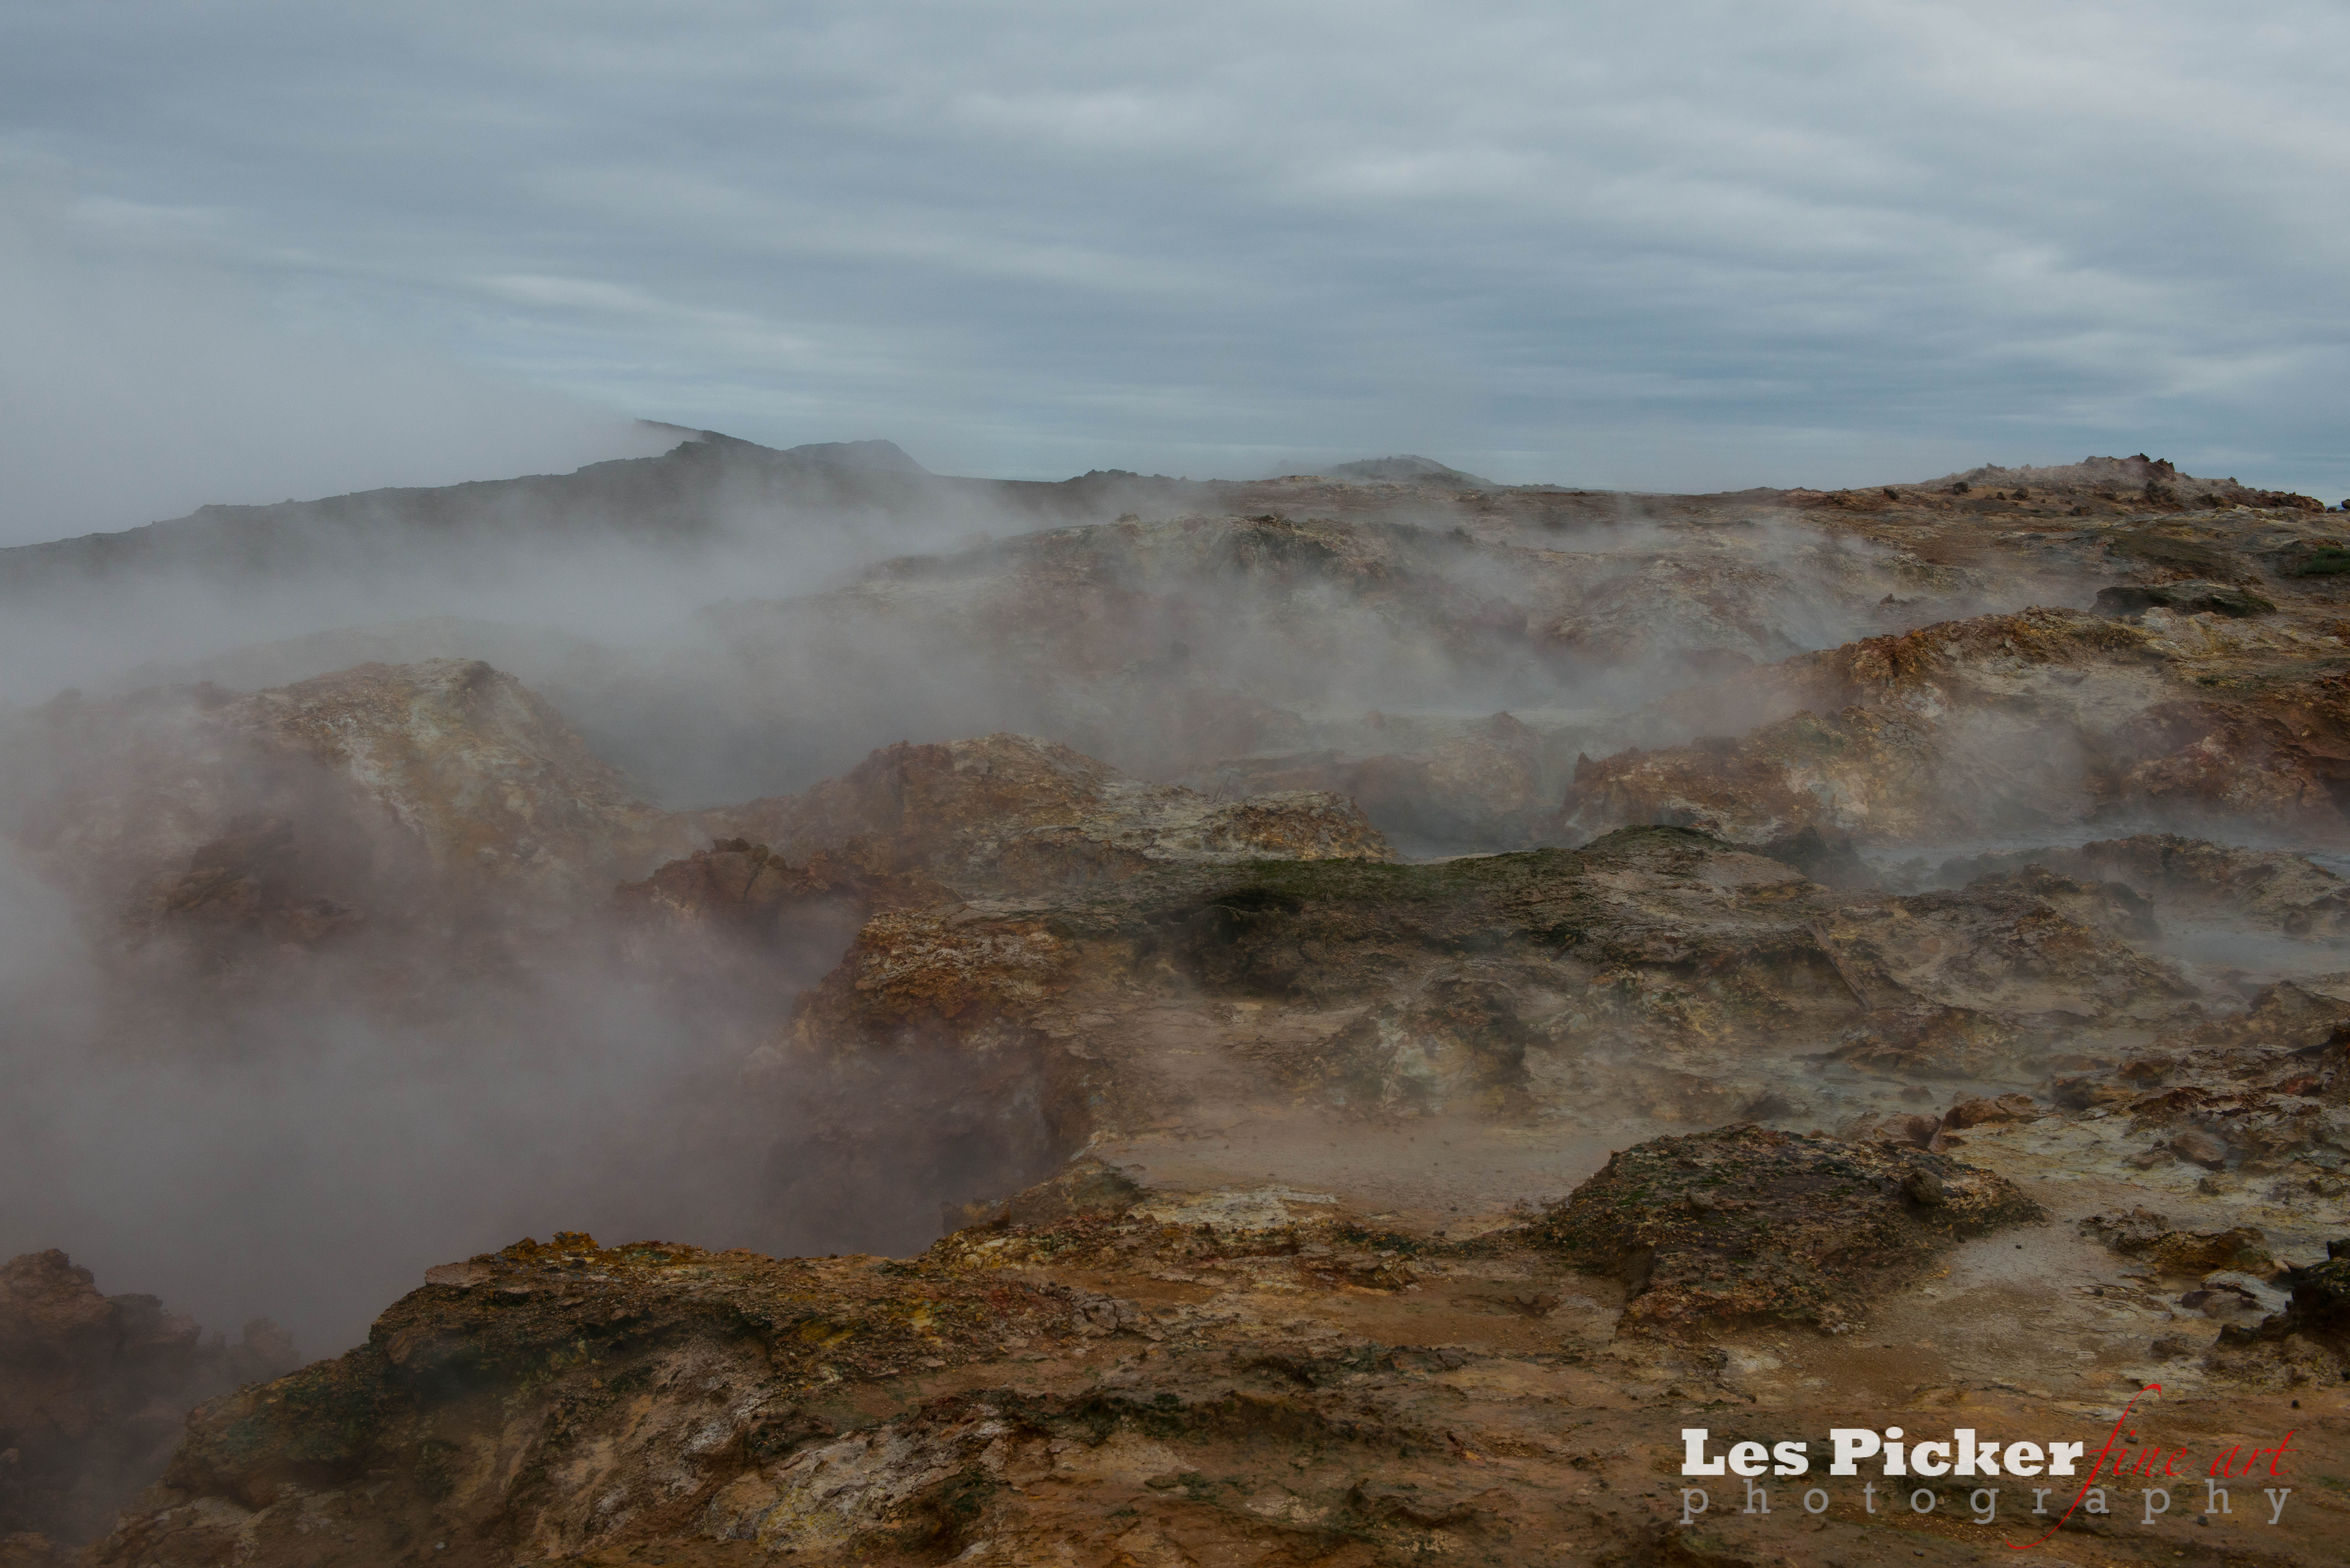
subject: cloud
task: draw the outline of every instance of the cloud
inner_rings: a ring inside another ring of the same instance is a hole
[[[2325,391],[2349,331],[2350,219],[2334,198],[2350,159],[2350,116],[2329,64],[2350,47],[2350,16],[2313,0],[2246,18],[2176,3],[2063,7],[1806,0],[1768,9],[1700,2],[1628,8],[1414,4],[862,5],[423,4],[367,13],[246,4],[14,7],[0,25],[5,136],[69,164],[76,191],[109,202],[198,213],[207,254],[290,309],[648,415],[784,442],[890,434],[945,470],[1053,476],[1106,464],[1195,473],[1249,471],[1259,452],[1425,451],[1494,476],[1663,486],[1864,481],[1990,459],[2040,462],[2142,447],[2269,483],[2350,488]],[[562,281],[538,298],[481,279]]]
[[[221,231],[217,214],[117,202],[77,213],[37,182],[0,181],[0,470],[9,477],[0,499],[0,545],[137,526],[211,503],[266,503],[398,484],[433,485],[531,472],[567,471],[588,462],[657,452],[672,441],[613,409],[463,365],[442,352],[295,329],[274,320],[248,282],[195,261]],[[95,234],[98,259],[76,243]]]

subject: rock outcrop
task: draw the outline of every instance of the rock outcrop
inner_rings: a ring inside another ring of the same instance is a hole
[[[1021,735],[995,734],[940,744],[897,744],[876,753],[851,773],[819,784],[801,796],[763,800],[704,815],[713,827],[763,842],[788,860],[831,853],[878,877],[917,873],[970,890],[1045,891],[1122,879],[1155,864],[1237,864],[1252,860],[1387,860],[1388,846],[1350,801],[1326,792],[1294,790],[1219,800],[1183,786],[1147,784],[1065,746]]]
[[[1668,1333],[1742,1321],[1793,1321],[1843,1334],[1863,1325],[1868,1297],[1894,1273],[1916,1271],[1939,1249],[2001,1226],[2045,1219],[2044,1210],[2001,1177],[1891,1138],[1855,1144],[1749,1125],[1639,1144],[1611,1157],[1607,1167],[1535,1223],[1531,1233],[1585,1268],[1625,1279],[1629,1293],[1623,1321],[1631,1329]]]
[[[1936,626],[1809,656],[1672,701],[1659,711],[1690,728],[1730,727],[1721,738],[1579,763],[1565,810],[1571,825],[1589,828],[1627,821],[1674,820],[1754,842],[1811,826],[1848,832],[1875,843],[1941,842],[2134,813],[2197,822],[2247,816],[2331,843],[2346,833],[2333,793],[2350,771],[2350,728],[2338,675],[2322,665],[2300,680],[2235,691],[2223,671],[2247,663],[2344,661],[2341,639],[2313,628],[2238,637],[2187,618],[2158,628],[2069,611],[2038,610]]]
[[[2075,1334],[2116,1303],[2066,1304],[1982,1350],[1985,1372],[1944,1387],[1931,1345],[1887,1355],[1835,1329],[1875,1290],[1870,1334],[1916,1334],[1914,1266],[1937,1251],[1950,1292],[2034,1225],[1953,1244],[1956,1234],[2033,1218],[2033,1205],[1998,1178],[1918,1152],[1744,1130],[1642,1146],[1550,1214],[1454,1241],[1395,1228],[1293,1188],[1168,1194],[1101,1180],[944,1239],[920,1257],[784,1260],[566,1234],[439,1267],[378,1321],[365,1346],[200,1411],[161,1484],[90,1555],[99,1565],[448,1563],[810,1563],[1314,1561],[1395,1565],[1470,1553],[1493,1563],[1641,1560],[1690,1550],[1693,1532],[1660,1521],[1657,1469],[1679,1464],[1680,1428],[1703,1425],[1714,1448],[1808,1432],[1881,1404],[1880,1367],[1910,1387],[1912,1439],[1951,1421],[2003,1433],[2046,1413],[2012,1345]],[[2169,1389],[2158,1429],[2185,1444],[2299,1423],[2317,1444],[2339,1421],[2256,1388],[2213,1395]],[[1938,1540],[1820,1474],[1831,1506],[1801,1521],[1806,1549],[1846,1555]],[[1672,1220],[1630,1286],[1572,1268],[1624,1253],[1653,1197],[1623,1185],[1644,1171],[1665,1184]],[[2288,1564],[2326,1563],[2350,1537],[2334,1511],[2314,1509],[2259,1548]],[[2170,1563],[2172,1533],[2097,1533],[2116,1562]],[[1683,1334],[1617,1333],[1653,1297],[1688,1308]],[[2296,1276],[2296,1324],[2331,1309],[2329,1264]],[[1734,1303],[1703,1277],[1741,1252],[1753,1277]],[[1967,1483],[1921,1482],[1959,1519]],[[1770,1251],[1769,1219],[1794,1221],[1794,1255]],[[1730,1303],[1770,1326],[1726,1326]]]
[[[1575,852],[1546,851],[1395,867],[1339,861],[1157,871],[1087,896],[889,913],[870,920],[793,1023],[787,1052],[827,1063],[912,1047],[1052,1060],[1093,1133],[1142,1127],[1201,1088],[1179,1085],[1154,1043],[1178,1030],[1189,1043],[1183,1074],[1209,1071],[1238,1099],[1298,1096],[1349,1115],[1428,1114],[1456,1106],[1602,1127],[1627,1114],[1673,1121],[1724,1119],[1789,1079],[1762,1065],[1804,1049],[1933,1075],[2033,1084],[2054,1041],[2192,1018],[2193,984],[2058,901],[2079,886],[1981,888],[1902,898],[1822,888],[1783,865],[1684,829],[1630,829]]]
[[[62,698],[18,724],[26,762],[10,792],[14,835],[55,880],[73,888],[133,938],[187,946],[213,962],[257,950],[314,946],[370,926],[463,925],[474,935],[567,923],[619,875],[691,845],[690,825],[637,800],[546,704],[515,680],[478,661],[436,660],[408,666],[370,665],[242,698],[207,688],[158,691],[104,703]]]
[[[222,1391],[282,1376],[298,1362],[289,1337],[265,1319],[248,1323],[234,1345],[216,1334],[208,1342],[192,1318],[166,1312],[152,1295],[99,1293],[90,1272],[55,1250],[18,1256],[0,1265],[0,1536],[37,1535],[61,1544],[78,1544],[104,1533],[120,1510],[159,1475],[182,1433],[188,1409]]]

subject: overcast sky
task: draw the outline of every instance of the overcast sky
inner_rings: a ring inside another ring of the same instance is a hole
[[[1096,467],[1239,477],[1344,457],[1413,450],[1497,478],[1669,488],[1847,483],[2140,450],[2249,482],[2350,494],[2342,386],[2350,370],[2350,9],[2307,5],[1780,4],[917,4],[409,0],[396,5],[9,0],[0,20],[0,376],[17,535],[130,508],[114,526],[195,504],[549,466],[628,447],[623,412],[783,443],[887,435],[940,472],[1054,478]]]

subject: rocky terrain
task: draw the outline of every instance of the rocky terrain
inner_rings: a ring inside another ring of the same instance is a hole
[[[1215,486],[1099,473],[1059,486],[998,486],[701,441],[615,478],[516,483],[600,495],[594,530],[687,530],[642,497],[699,473],[677,505],[722,532],[856,504],[894,528],[931,508],[990,533],[767,597],[736,591],[641,641],[446,616],[231,646],[2,712],[10,852],[67,911],[96,981],[64,1002],[23,979],[79,1063],[232,1059],[289,1012],[501,1063],[517,1028],[549,1093],[589,1062],[670,1063],[639,1118],[571,1124],[665,1241],[484,1238],[454,1219],[357,1348],[295,1372],[217,1351],[213,1371],[10,1371],[0,1410],[57,1409],[54,1387],[121,1387],[0,1465],[101,1478],[7,1491],[11,1561],[122,1563],[1746,1563],[1986,1559],[2049,1529],[2023,1480],[1828,1479],[1830,1427],[2082,1442],[2171,1449],[2167,1514],[2140,1520],[2152,1471],[2110,1479],[2114,1511],[2068,1515],[2050,1560],[2336,1562],[2350,1546],[2350,541],[2319,504],[2123,458],[1849,491],[1617,496],[1393,467]],[[1743,1511],[1743,1480],[1682,1476],[1683,1428],[1721,1443],[1808,1439],[1814,1479],[1770,1479],[1771,1512]],[[57,1233],[8,1269],[107,1328],[112,1367],[175,1335],[69,1280]],[[2272,1449],[2224,1513],[2202,1511],[2211,1454]],[[512,548],[514,493],[432,502]],[[98,581],[155,553],[77,544]]]
[[[44,1554],[47,1540],[79,1541],[99,1534],[160,1470],[182,1434],[188,1409],[221,1393],[291,1372],[301,1361],[289,1336],[265,1319],[249,1322],[234,1345],[217,1332],[207,1341],[192,1318],[167,1312],[152,1295],[101,1295],[89,1270],[75,1267],[65,1254],[52,1249],[0,1263],[0,1532],[31,1555]]]

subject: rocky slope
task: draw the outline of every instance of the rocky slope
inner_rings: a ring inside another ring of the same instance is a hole
[[[2175,907],[2262,918],[2256,890],[2283,868],[2186,842],[2090,846],[2079,867],[2134,869],[2150,889],[1997,868],[1952,894],[1824,888],[1775,861],[1682,829],[1645,829],[1587,848],[1416,867],[1344,862],[1167,866],[1110,884],[876,915],[793,1025],[789,1043],[853,1075],[858,1122],[788,1151],[796,1204],[876,1184],[951,1193],[957,1161],[905,1141],[1024,1136],[1036,1170],[1090,1154],[903,1263],[860,1256],[789,1261],[565,1236],[439,1269],[348,1356],[206,1409],[146,1506],[94,1552],[97,1562],[808,1560],[1415,1561],[1436,1550],[1522,1562],[1904,1550],[1963,1560],[2006,1538],[1964,1514],[1966,1487],[1934,1482],[1939,1516],[1875,1514],[1840,1491],[1783,1543],[1757,1519],[1679,1526],[1680,1480],[1663,1461],[1681,1425],[1765,1437],[1868,1419],[2097,1437],[2123,1390],[2161,1383],[2160,1441],[2198,1451],[2299,1431],[2322,1478],[2345,1429],[2345,1355],[2320,1263],[2342,1189],[2349,1001],[2280,983],[2239,1012],[2139,948]],[[2320,1486],[2288,1536],[2213,1536],[2211,1550],[2325,1562],[2350,1525]],[[2085,1516],[2071,1525],[2116,1561],[2168,1559],[2175,1540]],[[1642,1123],[1703,1127],[1743,1115],[1790,1125],[1841,1116],[1845,1137],[1743,1126],[1638,1141]],[[1512,1203],[1582,1168],[1588,1179],[1544,1210]]]
[[[187,1410],[216,1394],[288,1373],[300,1362],[288,1335],[265,1319],[247,1323],[234,1345],[216,1333],[208,1342],[192,1318],[166,1312],[152,1295],[99,1293],[89,1272],[53,1249],[0,1263],[0,1536],[76,1542],[99,1534],[160,1470],[182,1434]],[[29,1554],[47,1554],[44,1543],[19,1542]]]
[[[890,749],[807,794],[691,815],[649,806],[534,691],[483,662],[440,659],[405,666],[368,665],[239,698],[212,687],[164,688],[100,703],[67,696],[14,722],[6,804],[13,841],[134,946],[176,942],[217,963],[243,951],[315,948],[371,928],[459,927],[470,943],[543,936],[598,910],[613,883],[652,874],[713,836],[772,840],[777,861],[823,857],[871,879],[919,873],[931,900],[951,896],[941,883],[995,888],[1111,879],[1164,861],[1388,857],[1387,845],[1347,800],[1306,791],[1215,802],[1184,787],[1144,784],[1065,747],[1010,735]],[[661,907],[682,910],[695,899],[670,871]]]
[[[876,871],[919,871],[962,888],[1037,891],[1121,879],[1154,865],[1180,862],[1234,864],[1253,860],[1388,859],[1389,847],[1351,801],[1324,791],[1260,792],[1242,798],[1212,799],[1184,786],[1147,784],[1068,748],[1023,736],[998,734],[930,745],[898,744],[880,751],[841,778],[821,782],[801,796],[759,800],[702,815],[713,828],[759,839],[787,858],[842,850]]]
[[[89,1553],[95,1563],[1419,1563],[1434,1556],[1500,1563],[1814,1560],[1889,1552],[1960,1563],[2029,1540],[2043,1523],[2010,1482],[1987,1521],[1966,1480],[1925,1481],[1928,1513],[1815,1472],[1818,1507],[1782,1491],[1776,1513],[1685,1520],[1678,1429],[1700,1425],[1726,1446],[1857,1422],[2100,1438],[2111,1391],[2163,1353],[2116,1340],[2081,1363],[2000,1343],[1940,1347],[1936,1297],[1990,1293],[2045,1312],[2032,1337],[2106,1330],[2144,1309],[2077,1283],[2095,1265],[2059,1231],[1998,1228],[2033,1217],[1995,1178],[1926,1154],[1745,1130],[1633,1150],[1631,1158],[1731,1177],[1691,1223],[1743,1225],[1761,1272],[1739,1303],[1755,1325],[1679,1338],[1644,1303],[1689,1299],[1681,1257],[1627,1286],[1575,1240],[1576,1213],[1628,1170],[1621,1159],[1556,1215],[1451,1240],[1395,1229],[1293,1188],[1151,1195],[1101,1181],[1054,1218],[959,1231],[918,1258],[775,1260],[650,1243],[608,1248],[573,1233],[441,1267],[378,1322],[365,1347],[205,1407],[148,1502]],[[2172,1562],[2181,1551],[2290,1563],[2331,1561],[2350,1540],[2350,1511],[2320,1501],[2273,1532],[2250,1509],[2195,1526],[2077,1514],[2063,1545],[2114,1562]],[[2346,1418],[2287,1398],[2324,1386],[2274,1374],[2278,1390],[2182,1391],[2140,1419],[2159,1442],[2200,1454],[2292,1428],[2311,1454],[2331,1453]],[[1734,1176],[1775,1144],[1853,1176],[1890,1223],[1835,1243],[1838,1272],[1790,1282],[1761,1228],[1793,1202],[1822,1219],[1835,1199]],[[1918,1286],[1919,1228],[1992,1229]],[[1866,1338],[1827,1341],[1802,1324],[1820,1310],[1874,1307]],[[1903,1302],[1872,1301],[1848,1270],[1907,1269]],[[2270,1369],[2326,1354],[2282,1327]],[[1874,1171],[1908,1167],[1889,1199],[1870,1184]],[[2294,1300],[2325,1301],[2322,1272]]]
[[[236,583],[257,575],[298,577],[415,568],[421,557],[442,556],[453,569],[533,537],[571,547],[615,535],[700,544],[740,527],[744,515],[801,514],[822,521],[846,508],[918,504],[936,481],[891,442],[827,443],[779,452],[712,432],[678,431],[686,438],[660,457],[597,462],[575,472],[421,489],[388,489],[276,505],[207,506],[187,516],[120,532],[0,549],[0,597],[21,606],[96,582],[172,574],[219,583]]]
[[[16,844],[125,943],[157,959],[185,958],[208,970],[249,968],[276,955],[373,939],[498,944],[569,921],[617,877],[689,847],[693,828],[638,801],[546,703],[513,679],[478,661],[438,660],[406,667],[371,665],[241,698],[210,687],[161,689],[101,703],[66,696],[9,722],[8,828]]]
[[[2336,1562],[2350,1542],[2342,1261],[2350,1153],[2350,889],[2340,877],[2350,625],[2334,606],[2350,550],[2314,505],[2128,458],[1850,492],[1654,498],[1304,477],[1209,489],[1100,474],[1005,507],[1051,527],[869,567],[823,591],[713,605],[689,648],[567,649],[545,690],[468,658],[359,667],[269,685],[63,700],[10,717],[9,834],[112,946],[114,982],[149,1023],[230,981],[273,1006],[305,993],[410,1027],[389,996],[458,971],[523,998],[626,998],[617,1038],[693,1059],[654,1135],[602,1150],[638,1186],[722,1148],[723,1237],[805,1257],[561,1235],[438,1266],[353,1351],[198,1410],[161,1482],[88,1551],[95,1563],[1285,1563],[1978,1560],[2041,1532],[2019,1480],[1984,1525],[1967,1480],[1924,1482],[1931,1512],[1826,1479],[1823,1513],[1775,1478],[1773,1512],[1743,1514],[1728,1479],[1688,1518],[1679,1432],[1770,1442],[1858,1424],[2098,1444],[2134,1395],[2141,1445],[2270,1450],[2293,1492],[2278,1526],[2247,1476],[2230,1514],[2170,1513],[2071,1516],[2062,1560]],[[606,762],[760,784],[670,808]],[[368,963],[411,987],[352,985]]]

